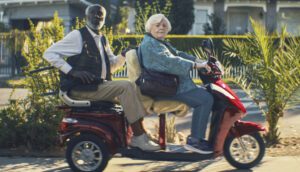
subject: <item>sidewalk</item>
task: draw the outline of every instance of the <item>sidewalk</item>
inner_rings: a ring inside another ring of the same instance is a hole
[[[293,172],[300,168],[300,156],[296,157],[288,156],[282,157],[266,157],[263,159],[261,164],[249,170],[238,170],[228,164],[225,159],[199,162],[165,162],[137,160],[133,160],[128,158],[112,158],[104,172],[156,172],[187,171],[191,171],[198,172],[196,171],[207,172],[228,172],[232,171],[241,172],[271,172],[280,172],[284,171],[289,172]],[[26,171],[35,172],[71,172],[67,164],[63,158],[37,158],[15,157],[0,157],[0,167],[1,171],[12,172],[28,172]]]
[[[290,172],[294,172],[299,170],[296,170],[300,168],[300,156],[295,157],[289,156],[284,156],[282,157],[265,157],[259,165],[255,167],[250,170],[238,170],[228,164],[225,159],[222,160],[216,163],[212,164],[200,171],[203,172],[228,172],[232,171],[241,172],[251,172],[249,171],[258,172],[284,172],[282,171]]]
[[[0,107],[9,104],[9,99],[15,100],[20,99],[24,99],[28,94],[28,90],[26,89],[19,89],[21,88],[15,89],[13,93],[12,91],[14,90],[12,88],[0,88]]]

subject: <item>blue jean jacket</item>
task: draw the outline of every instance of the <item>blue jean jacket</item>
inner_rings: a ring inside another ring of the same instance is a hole
[[[141,51],[145,68],[161,72],[177,75],[179,78],[179,86],[177,94],[183,93],[191,90],[197,87],[192,80],[190,76],[190,72],[193,66],[196,57],[192,56],[188,54],[177,50],[172,46],[170,44],[169,48],[172,48],[173,52],[176,52],[177,56],[172,54],[166,45],[154,38],[147,34],[146,34],[140,46],[140,51]]]

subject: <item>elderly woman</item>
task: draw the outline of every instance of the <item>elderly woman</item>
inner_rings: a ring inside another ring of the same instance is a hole
[[[143,61],[145,68],[161,72],[178,75],[179,79],[179,87],[175,96],[169,97],[156,97],[159,98],[175,100],[183,102],[194,109],[192,119],[191,134],[187,139],[187,143],[184,147],[188,150],[204,154],[213,153],[213,148],[205,139],[205,135],[208,121],[213,102],[213,97],[203,88],[196,85],[192,80],[190,76],[190,70],[204,68],[210,72],[210,68],[206,63],[191,55],[177,50],[167,42],[164,40],[166,36],[171,29],[171,25],[168,19],[162,14],[155,14],[150,17],[146,23],[145,26],[146,33],[140,47],[140,52],[142,55]]]

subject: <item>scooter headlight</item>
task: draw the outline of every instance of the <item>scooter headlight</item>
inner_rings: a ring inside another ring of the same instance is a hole
[[[78,122],[78,120],[73,118],[63,118],[62,122],[72,124],[74,124]]]

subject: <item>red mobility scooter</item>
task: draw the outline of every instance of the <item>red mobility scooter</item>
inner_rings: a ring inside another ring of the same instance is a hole
[[[161,151],[151,152],[147,152],[134,148],[128,147],[131,137],[131,130],[127,122],[121,107],[108,102],[93,102],[81,100],[74,100],[69,97],[66,92],[59,92],[59,95],[67,106],[61,107],[66,112],[59,129],[61,143],[67,145],[66,154],[66,158],[69,165],[73,171],[90,172],[94,171],[98,172],[104,170],[109,160],[117,153],[123,156],[137,159],[165,161],[188,161],[195,162],[210,159],[222,154],[231,165],[239,169],[248,169],[258,164],[262,159],[265,153],[265,145],[260,133],[266,130],[265,128],[255,123],[242,121],[240,119],[246,114],[246,110],[238,97],[221,79],[221,71],[216,60],[208,54],[209,58],[208,63],[212,70],[209,74],[204,71],[199,71],[199,74],[206,88],[214,96],[214,103],[213,107],[210,127],[209,142],[214,145],[215,154],[202,154],[186,151],[182,145],[170,145],[166,144],[165,133],[165,114],[159,115],[159,136],[158,141],[161,147]],[[213,43],[209,42],[204,43],[206,52],[209,53]]]

